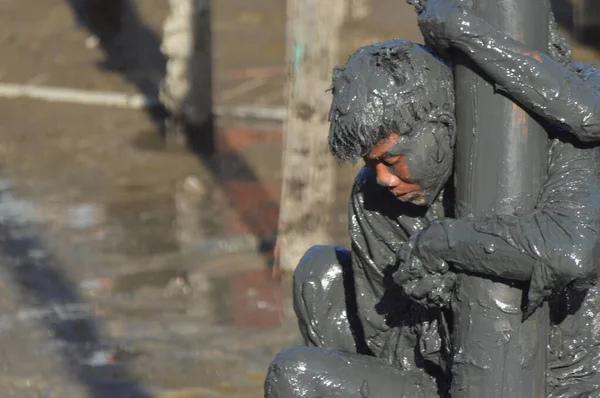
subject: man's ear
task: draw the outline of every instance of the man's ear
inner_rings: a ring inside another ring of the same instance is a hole
[[[430,112],[429,117],[429,121],[435,123],[445,126],[451,148],[454,148],[456,136],[456,120],[453,114],[447,111],[438,109]]]

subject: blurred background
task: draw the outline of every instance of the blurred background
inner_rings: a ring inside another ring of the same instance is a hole
[[[0,0],[0,287],[0,391],[2,396],[58,398],[155,397],[261,397],[265,368],[278,350],[299,342],[287,287],[281,280],[275,254],[282,183],[283,132],[286,109],[287,2],[280,0],[224,0],[208,2],[185,0]],[[341,63],[359,46],[398,37],[422,43],[413,9],[401,0],[345,0],[346,14],[334,32],[338,45],[331,56]],[[600,6],[593,0],[552,0],[561,31],[572,41],[575,61],[597,63],[600,57]],[[327,226],[328,242],[348,246],[346,218],[348,194],[357,166],[337,167],[333,181],[334,201]]]

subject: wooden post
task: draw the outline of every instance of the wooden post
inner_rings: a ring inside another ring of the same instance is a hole
[[[330,211],[334,197],[335,177],[335,164],[327,145],[328,125],[328,112],[332,96],[327,91],[331,85],[331,72],[339,57],[339,31],[346,14],[347,0],[288,0],[288,112],[284,130],[283,169],[283,178],[277,249],[278,253],[277,264],[285,271],[293,271],[304,252],[313,245],[330,243]]]
[[[179,149],[187,145],[200,154],[211,154],[214,150],[214,140],[212,104],[212,73],[210,7],[210,0],[170,0],[170,13],[165,23],[161,49],[167,58],[167,71],[161,87],[160,99],[169,114],[166,123],[166,142],[168,148]]]
[[[532,210],[544,179],[547,166],[548,137],[546,132],[518,106],[494,91],[493,87],[480,77],[467,59],[459,58],[455,70],[458,127],[456,165],[457,216],[464,218],[479,218],[494,214],[518,214]],[[460,275],[458,279],[457,295],[452,307],[455,313],[453,383],[452,396],[466,398],[545,397],[546,350],[549,321],[546,307],[538,309],[530,319],[523,323],[521,308],[523,288],[480,277]],[[547,0],[473,0],[475,13],[503,32],[537,50],[547,53],[549,6]]]

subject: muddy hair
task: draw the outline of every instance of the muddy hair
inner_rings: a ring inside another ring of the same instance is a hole
[[[377,143],[389,136],[391,132],[403,135],[409,135],[423,123],[436,122],[440,113],[450,116],[453,124],[454,106],[454,94],[452,69],[426,47],[404,40],[398,39],[359,48],[345,64],[334,69],[332,90],[333,97],[329,115],[330,127],[328,140],[330,149],[335,158],[340,162],[348,161],[355,162],[369,153]],[[448,123],[447,116],[444,123]]]

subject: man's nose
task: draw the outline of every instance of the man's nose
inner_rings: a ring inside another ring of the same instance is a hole
[[[380,163],[376,165],[376,179],[378,184],[384,187],[393,187],[397,186],[400,182],[400,178],[391,173],[386,165]]]

